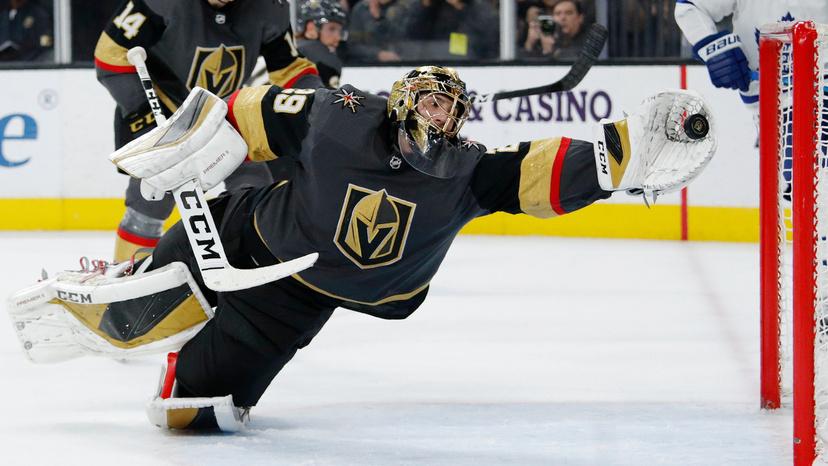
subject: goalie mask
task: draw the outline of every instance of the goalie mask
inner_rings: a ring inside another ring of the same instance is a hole
[[[431,66],[424,66],[415,69],[393,84],[388,101],[388,111],[391,121],[395,124],[398,149],[405,161],[420,172],[437,178],[446,179],[468,171],[476,165],[478,159],[459,148],[460,141],[457,136],[468,116],[470,103],[465,84],[454,69],[445,67]]]

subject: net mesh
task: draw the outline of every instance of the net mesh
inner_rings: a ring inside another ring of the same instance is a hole
[[[777,195],[779,212],[778,216],[779,222],[778,229],[780,249],[780,268],[779,272],[780,304],[779,322],[781,351],[782,356],[780,364],[782,387],[782,404],[790,404],[792,393],[792,326],[793,304],[792,300],[793,268],[793,218],[790,203],[793,185],[792,163],[793,96],[792,87],[792,45],[790,40],[782,40],[779,68],[780,69],[779,116],[778,126],[779,130],[780,152],[778,156],[779,170],[778,191]]]
[[[815,170],[817,177],[815,224],[816,228],[816,271],[815,336],[815,404],[817,428],[817,455],[824,459],[828,436],[828,26],[819,26],[816,44],[816,63],[814,92],[817,110],[814,135],[816,151],[815,155],[816,163]]]
[[[795,180],[792,174],[793,140],[793,115],[796,108],[793,91],[793,65],[795,57],[790,34],[791,24],[780,24],[773,35],[781,44],[779,63],[778,139],[779,143],[778,164],[778,256],[779,315],[781,388],[782,404],[790,406],[793,392],[793,346],[797,344],[793,339],[793,223],[795,215],[810,216],[810,212],[794,212],[791,205],[791,196],[797,185],[813,184],[816,188],[812,194],[815,200],[813,220],[807,220],[806,227],[812,229],[813,246],[816,256],[814,319],[815,340],[814,349],[814,391],[816,434],[816,454],[821,461],[825,461],[828,442],[828,26],[817,26],[816,55],[812,95],[817,108],[812,135],[815,145],[813,173],[814,180]]]

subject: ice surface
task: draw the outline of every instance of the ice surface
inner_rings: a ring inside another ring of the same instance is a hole
[[[0,465],[386,465],[397,464],[450,465],[791,465],[791,417],[788,408],[771,413],[758,410],[758,249],[756,245],[516,237],[463,237],[455,243],[422,308],[406,321],[386,321],[339,309],[314,342],[285,367],[253,412],[251,428],[244,434],[198,436],[166,433],[148,424],[142,410],[156,383],[161,356],[125,362],[86,358],[55,365],[33,365],[24,359],[10,325],[0,323],[0,394],[4,400],[0,425]],[[44,266],[49,272],[76,267],[79,255],[107,258],[113,249],[111,233],[0,233],[1,296],[35,282]]]

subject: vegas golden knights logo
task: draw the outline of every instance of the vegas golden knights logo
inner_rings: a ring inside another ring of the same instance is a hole
[[[385,190],[376,191],[349,184],[336,232],[335,243],[342,253],[361,268],[365,269],[392,264],[401,258],[416,205],[412,203],[388,195]]]
[[[239,88],[242,82],[245,63],[245,50],[243,46],[222,46],[209,48],[197,47],[191,67],[187,85],[190,90],[197,86],[201,87],[221,97],[226,97]]]

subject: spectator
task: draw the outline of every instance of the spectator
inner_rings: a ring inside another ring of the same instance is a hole
[[[52,18],[48,11],[39,5],[28,0],[10,0],[0,8],[0,61],[30,61],[38,59],[44,52],[51,49],[53,45]]]
[[[347,24],[347,15],[340,2],[333,0],[303,0],[299,3],[297,34],[297,47],[302,54],[315,63],[322,81],[325,86],[332,88],[338,88],[342,67],[342,63],[338,53],[338,48],[343,38],[344,29]]]
[[[554,29],[554,47],[553,56],[558,59],[575,59],[582,47],[586,37],[586,27],[584,27],[584,14],[582,4],[577,0],[561,0],[553,8],[553,20],[556,25]]]
[[[610,35],[608,43],[610,57],[678,57],[681,52],[681,32],[675,22],[671,20],[676,2],[669,0],[622,0],[608,3],[608,15]]]
[[[406,28],[406,38],[418,41],[423,45],[418,50],[426,52],[412,58],[419,59],[490,59],[497,58],[499,50],[499,26],[493,5],[485,0],[413,0]]]
[[[520,42],[519,57],[528,58],[550,56],[550,58],[553,51],[554,41],[552,34],[544,34],[541,30],[540,18],[543,11],[540,6],[530,6],[526,12],[526,30]],[[548,15],[544,18],[550,18]]]
[[[350,17],[350,21],[348,45],[348,58],[357,61],[369,61],[392,62],[401,60],[396,47],[399,36],[400,27],[405,17],[405,8],[400,0],[361,0],[353,7]]]
[[[545,2],[544,6],[552,9],[543,9],[538,6],[532,6],[527,9],[526,16],[526,33],[520,42],[519,56],[526,58],[539,57],[568,60],[576,58],[583,45],[586,35],[585,16],[582,4],[576,0],[559,0],[554,3]]]

